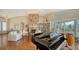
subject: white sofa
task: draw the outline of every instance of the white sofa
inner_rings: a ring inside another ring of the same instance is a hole
[[[8,37],[8,41],[17,41],[21,39],[23,35],[24,36],[27,36],[28,34],[28,32],[26,31],[22,31],[24,32],[20,31],[19,32],[17,31],[11,31],[10,33],[9,31]]]
[[[12,31],[13,32],[9,32],[8,37],[8,41],[17,41],[21,39],[22,37],[22,32]]]
[[[22,35],[24,36],[28,36],[28,32],[24,30],[23,31]]]
[[[38,30],[34,33],[41,33],[43,31],[40,30]]]

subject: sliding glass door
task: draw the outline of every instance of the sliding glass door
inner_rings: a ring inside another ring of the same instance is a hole
[[[58,33],[60,32],[60,25],[57,21],[54,25],[55,26],[55,30],[54,31]]]
[[[59,24],[61,25],[60,28],[60,32],[63,33],[64,33],[64,23],[63,22]]]
[[[62,22],[57,23],[59,22],[55,23],[55,32],[60,33],[64,33],[64,22],[60,23]]]
[[[66,33],[70,33],[74,34],[74,21],[67,21],[69,22],[65,22],[65,31]]]
[[[72,33],[75,37],[79,39],[79,20],[75,20],[73,21],[72,19],[71,21],[59,22],[55,23],[55,32],[62,33],[62,32],[67,33]]]
[[[79,37],[79,20],[76,20],[76,37]]]

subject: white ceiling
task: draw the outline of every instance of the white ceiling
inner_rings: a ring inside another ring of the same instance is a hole
[[[51,12],[57,12],[65,10],[66,9],[0,9],[0,15],[5,16],[13,16],[11,17],[18,16],[24,16],[30,13],[38,13],[44,15]]]

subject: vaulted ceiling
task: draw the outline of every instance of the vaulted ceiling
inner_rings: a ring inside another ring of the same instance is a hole
[[[9,17],[24,16],[26,16],[31,13],[37,13],[41,15],[45,15],[51,12],[57,12],[65,10],[66,9],[0,9],[0,16]]]

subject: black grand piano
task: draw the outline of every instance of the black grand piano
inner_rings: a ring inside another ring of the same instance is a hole
[[[49,35],[52,33],[35,33],[32,37],[32,41],[37,47],[37,49],[44,50],[62,50],[66,45],[66,41],[64,37],[64,34],[59,34],[58,32],[56,36],[53,32],[53,35]]]

